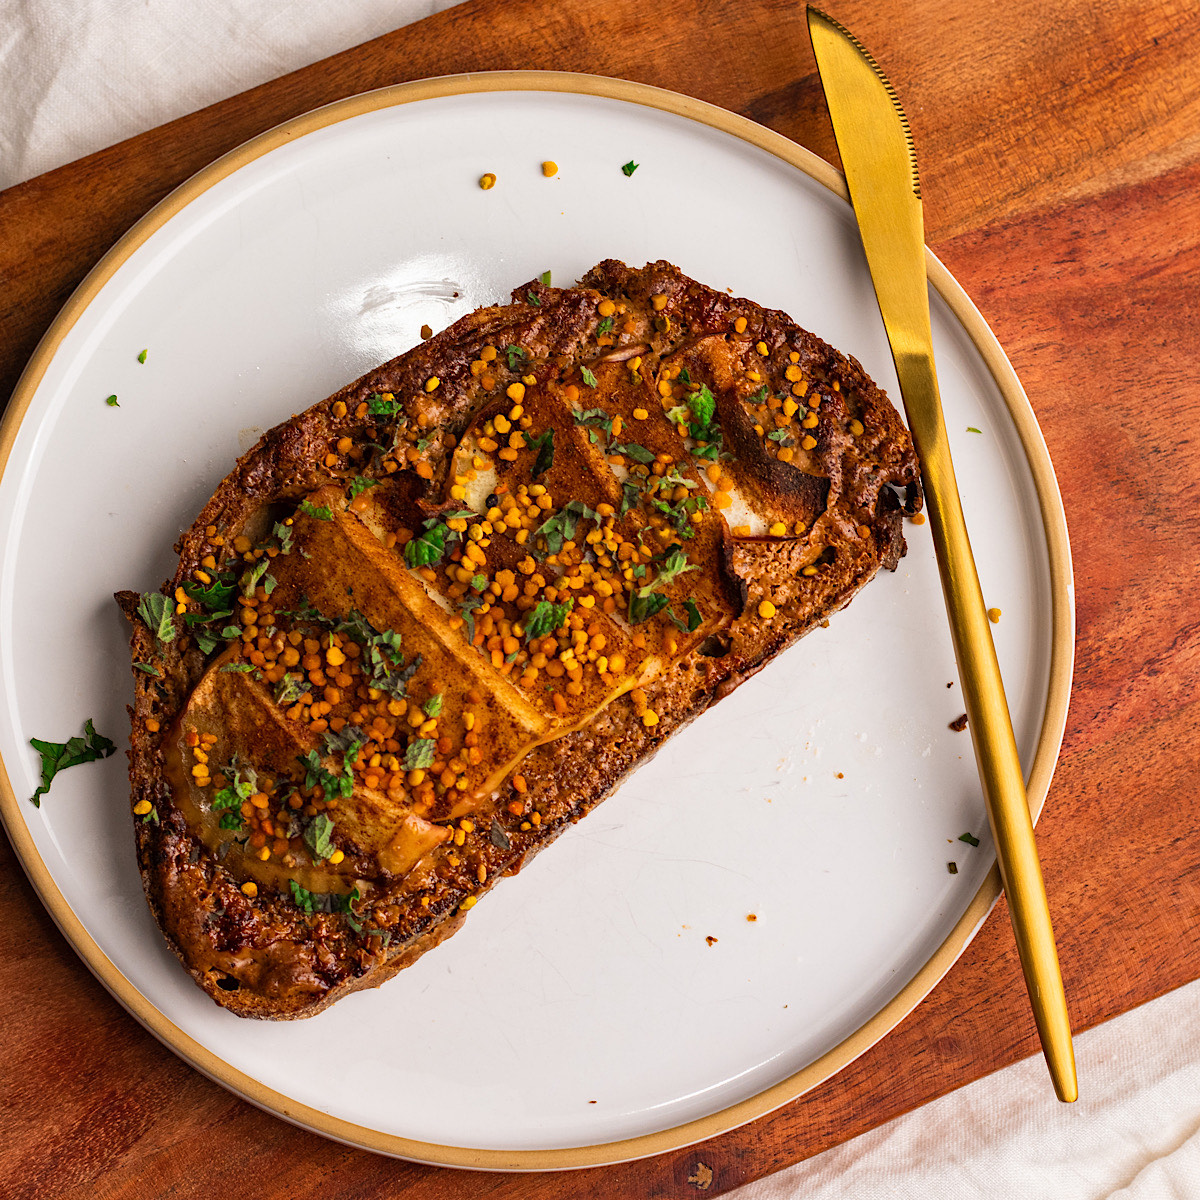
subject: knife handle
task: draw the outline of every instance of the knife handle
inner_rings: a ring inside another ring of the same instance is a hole
[[[922,469],[924,491],[971,734],[1015,939],[1046,1061],[1059,1100],[1075,1101],[1078,1090],[1068,1011],[1022,771],[989,622],[968,535],[947,439],[931,354],[906,354],[896,360],[901,390]]]

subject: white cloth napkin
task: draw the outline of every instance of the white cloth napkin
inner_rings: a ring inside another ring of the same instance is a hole
[[[0,190],[131,136],[444,9],[456,0],[23,0],[0,0]]]
[[[1081,1097],[1073,1106],[1056,1101],[1040,1055],[983,1079],[803,1163],[730,1193],[741,1200],[1101,1200],[1196,1200],[1200,1188],[1200,980],[1074,1038]]]
[[[918,1200],[1012,1197],[1063,1200],[1192,1200],[1200,1197],[1200,988],[1195,983],[1077,1039],[1082,1098],[1074,1107],[1057,1104],[1040,1057],[1018,1064],[798,1166],[741,1189],[738,1200]],[[6,187],[452,5],[455,0],[355,0],[341,3],[293,0],[0,0],[0,188]]]

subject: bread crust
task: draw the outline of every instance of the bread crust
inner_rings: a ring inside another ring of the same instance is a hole
[[[360,870],[368,891],[353,911],[305,912],[281,885],[246,889],[239,858],[202,836],[171,774],[172,739],[219,651],[205,655],[187,626],[162,643],[138,614],[139,595],[125,591],[116,597],[132,626],[135,697],[131,709],[130,778],[138,860],[146,896],[161,929],[186,970],[217,1003],[240,1016],[270,1019],[310,1017],[354,990],[377,986],[458,929],[473,902],[595,807],[668,739],[843,605],[882,567],[893,569],[904,552],[901,517],[920,508],[918,465],[907,432],[890,402],[857,364],[777,312],[697,283],[664,261],[636,270],[612,260],[599,264],[573,288],[555,289],[536,280],[515,290],[513,303],[479,310],[270,431],[242,457],[177,545],[180,566],[162,594],[190,603],[179,589],[232,560],[236,540],[261,541],[278,517],[307,497],[366,473],[378,476],[381,511],[444,514],[454,450],[482,421],[506,409],[510,384],[537,375],[539,388],[575,375],[581,364],[627,365],[636,349],[649,384],[681,364],[715,394],[729,467],[743,492],[788,534],[737,534],[712,513],[714,551],[702,564],[712,596],[703,638],[666,660],[661,672],[603,704],[583,724],[530,747],[494,793],[475,802],[472,831],[433,849],[405,874]],[[804,451],[799,425],[774,443],[765,437],[748,393],[747,372],[757,372],[770,394],[793,395],[793,374],[806,381],[796,417],[813,414]],[[377,454],[407,431],[421,431],[419,461],[430,466],[430,479],[419,477],[411,460],[387,473]],[[484,346],[523,348],[510,369],[502,353],[480,374]],[[604,300],[617,307],[620,324],[608,345],[598,310]],[[394,397],[397,412],[383,416],[366,410],[381,394]],[[791,463],[777,453],[789,438],[797,445]],[[462,828],[443,815],[440,828]]]

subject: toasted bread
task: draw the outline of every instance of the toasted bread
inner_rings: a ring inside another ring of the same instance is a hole
[[[484,308],[272,430],[240,460],[179,543],[179,570],[159,596],[118,595],[133,628],[132,798],[141,875],[156,919],[184,966],[217,1003],[242,1016],[278,1019],[310,1016],[357,988],[376,986],[453,932],[480,896],[596,805],[669,737],[848,601],[881,567],[894,568],[904,550],[900,519],[920,506],[917,459],[896,411],[858,365],[778,313],[702,286],[662,261],[636,271],[608,260],[570,289],[528,283],[508,305]]]

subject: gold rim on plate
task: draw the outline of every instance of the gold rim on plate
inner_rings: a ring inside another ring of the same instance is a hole
[[[852,1035],[796,1073],[744,1101],[665,1130],[596,1145],[536,1150],[493,1150],[441,1145],[379,1132],[298,1103],[230,1065],[169,1021],[110,961],[69,906],[37,850],[3,763],[0,759],[0,817],[36,892],[67,940],[107,990],[152,1034],[204,1075],[253,1104],[299,1126],[352,1146],[428,1164],[488,1170],[540,1171],[612,1164],[674,1150],[721,1134],[781,1107],[841,1070],[898,1025],[947,973],[987,916],[1002,890],[995,865],[941,946],[898,994]],[[343,99],[283,123],[222,156],[169,194],[124,235],[83,280],[45,334],[17,384],[0,429],[0,476],[6,467],[19,427],[61,342],[119,267],[153,234],[212,186],[262,155],[304,135],[372,111],[429,99],[497,91],[571,93],[621,101],[679,115],[747,142],[788,163],[848,202],[843,176],[819,157],[775,132],[738,115],[684,95],[638,83],[578,73],[507,71],[449,76],[406,83]],[[980,353],[1005,403],[1031,470],[1047,544],[1051,589],[1051,660],[1045,711],[1027,789],[1035,820],[1045,802],[1065,728],[1073,663],[1074,616],[1070,551],[1064,510],[1050,458],[1029,401],[1000,344],[966,293],[940,261],[927,249],[928,279]]]

